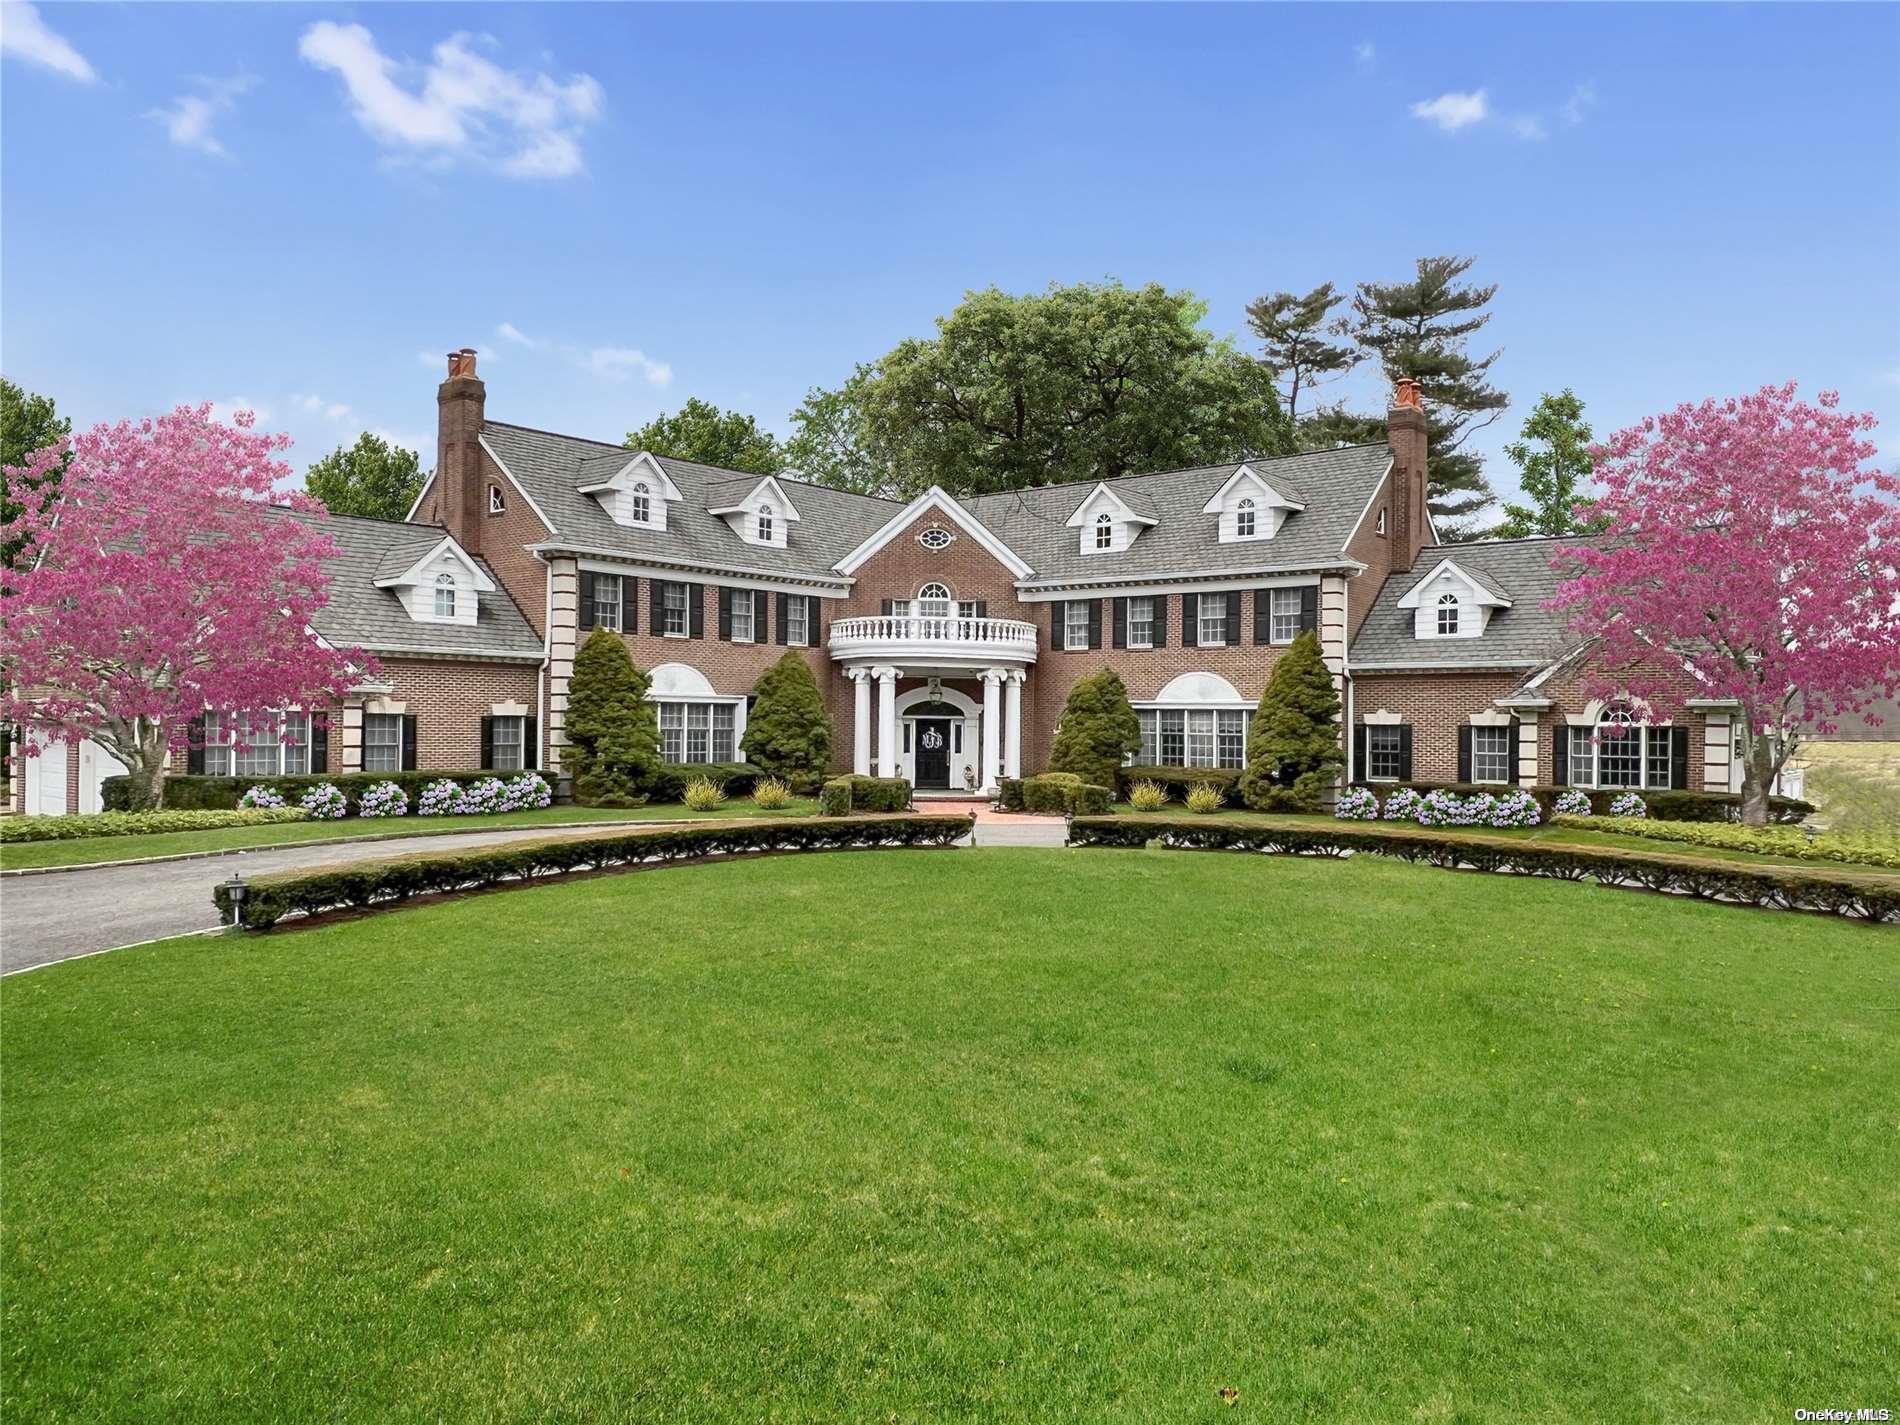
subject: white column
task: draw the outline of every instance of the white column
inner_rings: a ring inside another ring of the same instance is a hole
[[[895,712],[895,687],[899,670],[889,666],[881,666],[872,670],[878,684],[878,775],[888,778],[897,776],[899,770],[898,727]]]
[[[861,668],[848,668],[846,675],[854,685],[854,729],[853,772],[859,775],[871,774],[872,688],[869,669]]]
[[[980,789],[986,793],[995,790],[1000,757],[1001,709],[1000,686],[1007,677],[1005,670],[992,668],[983,672],[984,697],[982,731],[983,763],[979,779]]]
[[[1026,675],[1023,669],[1015,669],[1008,673],[1004,749],[1004,775],[1011,779],[1021,778],[1021,726],[1023,685]]]

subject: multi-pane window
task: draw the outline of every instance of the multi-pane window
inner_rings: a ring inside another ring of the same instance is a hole
[[[1112,549],[1114,534],[1112,517],[1107,512],[1097,516],[1094,527],[1094,547],[1098,550],[1107,550]]]
[[[754,597],[750,590],[737,590],[730,595],[730,623],[732,640],[736,642],[752,642],[754,638]]]
[[[1673,775],[1672,730],[1668,727],[1647,727],[1633,722],[1626,710],[1612,710],[1594,727],[1569,727],[1569,784],[1580,787],[1669,789]]]
[[[1236,710],[1221,710],[1218,714],[1218,761],[1220,766],[1230,768],[1240,768],[1245,766],[1248,713]]]
[[[456,616],[457,592],[454,578],[451,574],[443,573],[436,578],[433,591],[433,606],[434,616],[439,619],[452,619]]]
[[[524,718],[518,715],[512,716],[497,715],[491,719],[491,766],[492,770],[515,771],[524,768]]]
[[[809,601],[804,595],[790,597],[786,602],[786,643],[793,646],[809,646]]]
[[[1651,788],[1666,789],[1672,785],[1671,747],[1672,738],[1669,728],[1650,728],[1646,730],[1647,748],[1645,771],[1646,785]]]
[[[204,762],[206,774],[222,776],[275,776],[309,772],[309,714],[299,712],[281,716],[267,712],[248,712],[228,718],[211,712],[204,715]]]
[[[735,706],[731,703],[664,702],[658,706],[662,761],[675,763],[732,762],[735,756]]]
[[[1154,621],[1154,597],[1130,597],[1127,602],[1127,643],[1130,648],[1149,648],[1153,646]]]
[[[1236,709],[1162,709],[1139,709],[1140,746],[1136,758],[1141,765],[1243,768],[1250,713]]]
[[[644,482],[633,485],[629,499],[629,510],[630,518],[633,522],[643,524],[651,522],[651,494],[648,486]]]
[[[402,771],[402,716],[393,714],[365,714],[363,728],[363,770],[368,771]]]
[[[1270,641],[1274,644],[1290,644],[1298,635],[1301,629],[1302,595],[1299,589],[1276,588],[1270,591]]]
[[[595,574],[592,580],[592,613],[594,626],[618,631],[621,626],[622,589],[622,575]]]
[[[1625,714],[1611,714],[1600,722],[1597,729],[1597,784],[1602,787],[1641,787],[1644,762],[1643,729],[1633,724]]]
[[[1085,601],[1070,601],[1065,604],[1064,619],[1064,646],[1066,650],[1086,650],[1089,646],[1089,603]]]
[[[1199,598],[1198,641],[1201,647],[1217,647],[1227,643],[1227,602],[1224,595],[1204,595]]]
[[[1458,596],[1452,592],[1440,596],[1436,608],[1436,629],[1439,636],[1454,636],[1458,634],[1460,626],[1460,607]]]
[[[1507,726],[1478,726],[1472,728],[1472,778],[1477,783],[1508,783],[1511,779],[1511,729]]]
[[[1235,535],[1240,538],[1252,538],[1256,532],[1256,510],[1254,502],[1251,498],[1243,498],[1237,506],[1235,518]]]
[[[919,591],[916,607],[917,615],[921,617],[948,617],[952,610],[952,595],[947,586],[935,582],[924,585]]]
[[[667,636],[688,636],[690,632],[688,597],[688,586],[682,583],[669,582],[664,584],[662,592],[663,634]]]
[[[761,505],[757,511],[756,529],[758,542],[771,543],[774,537],[774,513],[770,505]]]
[[[1369,780],[1393,781],[1399,778],[1402,770],[1401,727],[1395,724],[1380,724],[1366,726],[1366,775]]]

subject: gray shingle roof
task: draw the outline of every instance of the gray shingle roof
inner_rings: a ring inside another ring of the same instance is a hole
[[[1540,665],[1557,657],[1576,642],[1566,633],[1563,616],[1542,608],[1560,578],[1551,561],[1583,540],[1571,538],[1485,541],[1422,548],[1410,574],[1390,577],[1354,639],[1350,655],[1353,669],[1385,667],[1524,667]],[[1446,557],[1493,591],[1513,600],[1511,607],[1494,609],[1484,633],[1476,639],[1420,639],[1415,636],[1413,611],[1399,607],[1399,600]]]
[[[402,572],[441,541],[447,531],[435,527],[334,515],[325,517],[284,510],[284,516],[319,527],[337,543],[340,553],[323,565],[331,577],[330,602],[313,621],[318,632],[334,643],[381,652],[417,652],[457,654],[472,657],[541,658],[544,643],[499,583],[494,592],[478,595],[477,623],[472,626],[416,622],[410,618],[395,590],[375,587],[376,578]],[[478,559],[489,579],[495,580],[494,572]]]

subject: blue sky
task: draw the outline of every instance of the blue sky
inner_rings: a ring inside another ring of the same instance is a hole
[[[84,424],[199,399],[250,403],[295,437],[297,467],[371,428],[433,451],[433,392],[447,348],[480,346],[492,417],[611,439],[692,394],[750,411],[781,432],[804,391],[919,333],[975,285],[1020,290],[1106,276],[1192,289],[1210,304],[1209,326],[1247,342],[1243,306],[1264,290],[1402,277],[1418,254],[1468,252],[1500,290],[1489,334],[1513,408],[1481,440],[1495,484],[1511,483],[1500,453],[1540,391],[1574,386],[1600,433],[1676,402],[1791,378],[1883,416],[1882,447],[1900,456],[1900,128],[1890,86],[1900,60],[1900,6],[799,7],[6,4],[0,25],[0,364]]]

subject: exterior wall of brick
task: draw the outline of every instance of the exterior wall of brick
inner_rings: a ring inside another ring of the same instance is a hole
[[[476,769],[480,764],[481,719],[497,704],[522,704],[536,717],[538,664],[479,664],[454,660],[382,658],[385,679],[394,690],[381,696],[385,701],[404,705],[402,711],[417,718],[417,769],[451,771]],[[339,755],[339,727],[344,721],[333,713],[331,768],[339,772],[361,770],[360,745],[347,763]],[[546,726],[541,727],[537,764],[546,766]]]
[[[1392,571],[1394,544],[1391,534],[1378,534],[1380,513],[1384,511],[1387,531],[1391,528],[1392,479],[1389,474],[1381,483],[1356,532],[1345,549],[1349,556],[1367,566],[1365,571],[1348,580],[1347,615],[1348,641],[1356,635],[1365,618],[1369,614]]]
[[[537,633],[546,636],[546,565],[526,548],[547,539],[550,532],[484,449],[478,447],[480,512],[456,526],[441,476],[432,483],[415,513],[417,523],[440,525],[456,533],[459,541],[470,524],[475,525],[480,554]],[[498,516],[487,513],[487,489],[492,484],[503,491],[504,509]]]

